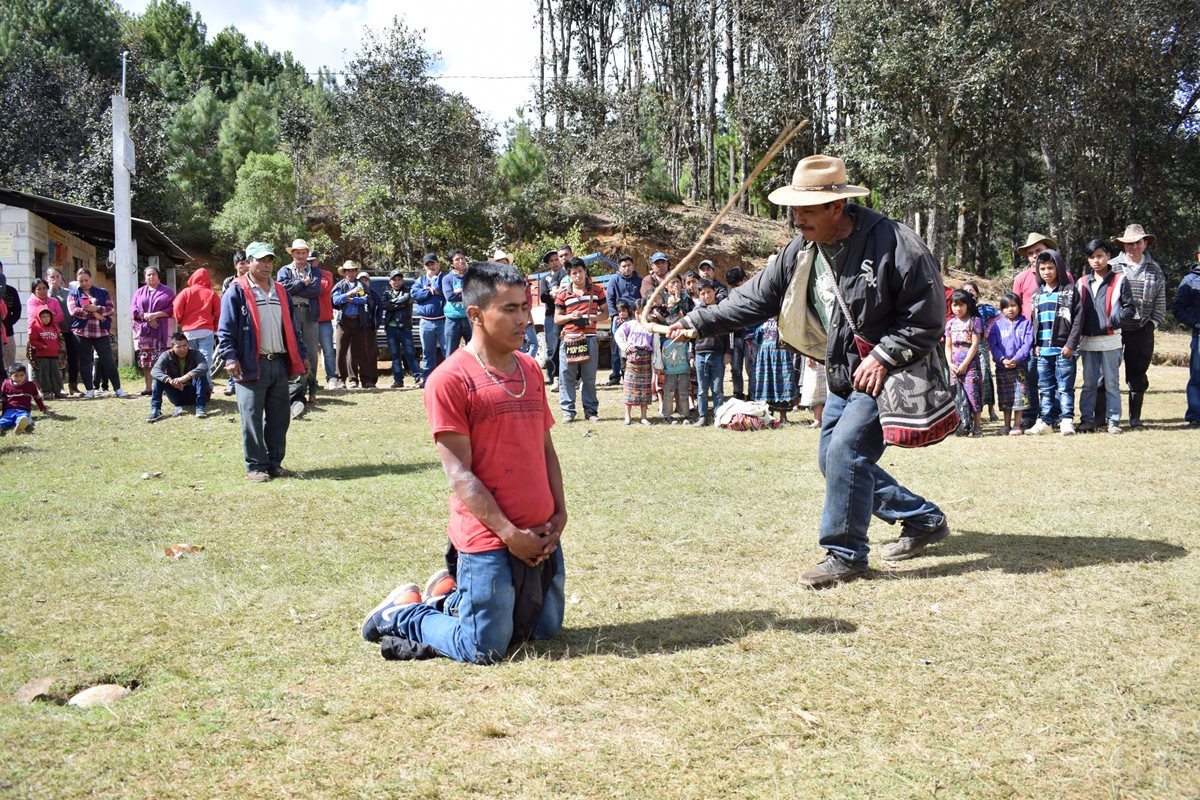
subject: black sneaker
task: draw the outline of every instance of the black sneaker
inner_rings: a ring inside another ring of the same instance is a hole
[[[920,528],[905,522],[902,527],[901,536],[897,541],[883,545],[881,549],[882,558],[886,561],[902,561],[918,556],[928,546],[946,539],[950,534],[950,529],[944,516],[941,523],[932,530]]]
[[[851,581],[864,576],[867,572],[867,567],[865,563],[856,563],[847,561],[832,553],[828,553],[824,559],[813,567],[801,574],[800,581],[803,586],[814,589],[826,588],[837,584]]]

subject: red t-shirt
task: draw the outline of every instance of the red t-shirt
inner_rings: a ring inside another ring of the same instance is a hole
[[[578,294],[573,286],[559,293],[556,299],[557,311],[566,314],[586,313],[588,317],[587,325],[578,325],[573,322],[560,326],[561,333],[569,335],[596,335],[596,320],[602,309],[606,309],[606,298],[604,286],[592,282],[591,287]]]
[[[472,450],[471,472],[491,491],[500,509],[517,527],[544,525],[554,513],[554,499],[550,490],[544,446],[545,433],[555,421],[547,403],[542,374],[535,360],[522,352],[515,355],[525,375],[526,391],[521,399],[512,397],[490,379],[473,355],[466,347],[458,349],[428,377],[423,395],[432,435],[450,431],[469,436]],[[502,540],[467,509],[457,495],[451,494],[448,536],[458,552],[477,553],[505,548]],[[502,375],[490,370],[512,394],[520,394],[522,384],[520,374]]]

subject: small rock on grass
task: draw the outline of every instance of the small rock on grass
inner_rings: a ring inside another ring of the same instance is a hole
[[[126,687],[114,684],[101,684],[84,690],[71,697],[67,704],[85,709],[117,702],[126,698],[133,692]]]
[[[49,698],[49,690],[53,682],[53,678],[49,677],[42,677],[31,680],[15,691],[14,698],[18,703],[31,703],[37,700]]]

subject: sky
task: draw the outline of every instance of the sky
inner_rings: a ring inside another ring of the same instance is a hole
[[[339,72],[355,55],[364,30],[382,31],[398,15],[412,29],[424,31],[425,48],[442,56],[435,73],[446,77],[438,80],[445,89],[462,93],[498,126],[515,116],[517,107],[530,102],[532,79],[499,80],[478,78],[460,79],[449,76],[525,76],[534,74],[538,45],[534,3],[529,0],[494,0],[478,3],[453,0],[278,0],[188,0],[206,26],[209,40],[228,25],[236,26],[251,42],[262,41],[273,51],[289,51],[312,73],[321,65]],[[127,11],[142,13],[149,0],[117,0]]]

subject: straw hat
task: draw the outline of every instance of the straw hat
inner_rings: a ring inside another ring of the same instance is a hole
[[[1126,244],[1131,244],[1144,239],[1148,239],[1147,246],[1152,246],[1157,238],[1154,235],[1146,233],[1141,225],[1136,224],[1132,224],[1127,226],[1122,236],[1114,237],[1114,241]]]
[[[870,195],[870,191],[864,187],[848,184],[845,163],[839,158],[822,155],[814,155],[802,159],[796,167],[790,185],[778,188],[767,197],[773,204],[789,206],[804,206],[817,205],[841,199]]]
[[[1057,249],[1057,244],[1055,240],[1047,236],[1037,232],[1030,232],[1024,245],[1016,248],[1016,252],[1022,257],[1026,257],[1026,251],[1035,244],[1041,243],[1045,244],[1048,249]]]
[[[285,248],[289,254],[298,249],[311,250],[310,246],[305,240],[297,238],[293,240],[292,245],[289,247]]]
[[[352,260],[346,260],[339,268],[339,272],[343,273],[348,272],[354,272],[358,270],[358,265]]]

